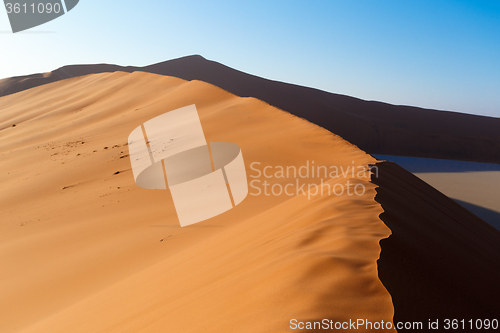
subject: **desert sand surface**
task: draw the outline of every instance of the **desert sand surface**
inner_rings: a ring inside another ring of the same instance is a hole
[[[372,177],[372,181],[378,185],[376,200],[382,205],[384,212],[380,217],[392,232],[390,237],[381,241],[382,252],[378,264],[380,278],[392,296],[395,311],[394,322],[416,321],[426,323],[430,320],[438,320],[442,323],[447,319],[468,320],[482,318],[498,318],[500,314],[500,304],[497,299],[500,292],[500,232],[446,196],[395,163],[381,161],[378,165],[379,177]],[[418,332],[432,332],[437,330],[423,329]],[[475,332],[481,330],[464,330],[468,332]]]
[[[322,128],[253,98],[240,98],[208,83],[138,72],[132,73],[117,72],[84,76],[51,83],[0,98],[0,300],[0,332],[65,332],[290,332],[290,319],[302,321],[328,319],[339,321],[361,318],[373,321],[391,322],[394,314],[391,296],[378,277],[377,262],[381,250],[379,242],[392,232],[378,217],[384,211],[375,200],[376,188],[367,175],[331,179],[329,184],[362,184],[367,191],[361,196],[335,195],[260,196],[250,195],[238,206],[224,214],[181,229],[168,190],[144,190],[134,184],[126,142],[131,131],[145,121],[171,110],[193,104],[197,106],[207,141],[233,142],[240,145],[250,178],[249,163],[256,162],[270,166],[304,166],[308,160],[324,166],[366,166],[377,161],[350,143]],[[273,179],[274,183],[285,184],[291,179]]]
[[[78,76],[103,72],[122,71],[126,72],[141,71],[177,77],[187,80],[200,80],[213,84],[241,97],[254,97],[312,122],[333,132],[371,154],[399,155],[496,163],[500,163],[500,119],[491,117],[398,105],[360,99],[310,88],[266,79],[236,70],[214,61],[208,60],[198,55],[194,55],[142,67],[126,67],[105,64],[65,66],[48,73],[4,79],[0,81],[0,97],[43,84]],[[460,110],[464,112],[472,112],[475,110]]]
[[[470,162],[418,158],[399,156],[387,156],[375,155],[376,158],[395,162],[420,178],[438,190],[459,203],[467,209],[500,231],[500,164],[493,164]]]

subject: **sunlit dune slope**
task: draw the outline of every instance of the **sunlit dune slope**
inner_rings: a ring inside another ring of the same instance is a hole
[[[357,174],[328,180],[331,185],[363,185],[367,191],[361,196],[300,194],[296,196],[250,195],[238,206],[224,214],[188,227],[180,228],[169,191],[141,189],[135,185],[128,156],[127,137],[141,123],[165,112],[196,103],[207,141],[224,141],[236,143],[241,147],[249,178],[284,185],[297,179],[258,177],[250,165],[258,161],[260,170],[266,166],[303,166],[314,161],[315,165],[343,167],[366,166],[376,160],[353,145],[324,129],[253,98],[240,98],[210,84],[138,72],[85,76],[52,83],[0,98],[0,311],[0,332],[288,332],[290,319],[302,321],[328,319],[342,321],[359,318],[375,321],[391,321],[393,314],[391,298],[378,278],[376,262],[380,253],[379,241],[389,236],[390,231],[377,216],[383,211],[375,199],[375,187],[367,176]],[[304,183],[318,184],[318,177],[298,180]]]

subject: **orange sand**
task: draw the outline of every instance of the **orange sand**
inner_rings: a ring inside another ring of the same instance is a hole
[[[241,147],[248,174],[252,174],[250,163],[258,161],[263,165],[302,166],[309,160],[317,165],[338,166],[366,165],[376,160],[353,145],[324,129],[253,98],[240,98],[210,84],[139,72],[131,73],[116,72],[68,79],[0,98],[0,304],[0,332],[85,332],[290,332],[290,320],[321,320],[325,318],[338,321],[361,318],[373,321],[391,321],[393,316],[391,297],[377,277],[377,262],[380,252],[379,240],[389,237],[390,231],[378,218],[383,208],[374,200],[375,188],[368,177],[332,179],[331,183],[364,184],[367,192],[361,196],[316,195],[309,201],[307,196],[248,196],[240,205],[224,214],[192,226],[180,228],[169,192],[140,189],[134,184],[126,144],[129,133],[141,123],[162,113],[196,103],[207,140],[234,142]],[[273,182],[287,183],[286,178]]]

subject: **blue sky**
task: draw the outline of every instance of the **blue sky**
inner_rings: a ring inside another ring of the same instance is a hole
[[[262,1],[125,1],[80,0],[80,4],[67,14],[53,21],[23,33],[11,34],[6,12],[0,9],[0,78],[49,71],[67,64],[88,63],[110,63],[141,66],[196,53],[248,73],[268,78],[312,87],[365,99],[500,117],[500,0],[452,1],[410,0],[402,1],[388,0]]]

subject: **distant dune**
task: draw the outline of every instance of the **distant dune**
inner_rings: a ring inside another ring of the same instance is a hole
[[[371,154],[383,154],[500,163],[500,119],[496,118],[396,105],[373,101],[366,101],[348,96],[330,93],[310,88],[265,79],[238,71],[213,61],[209,61],[200,56],[190,56],[143,67],[124,67],[113,65],[78,65],[62,67],[50,73],[11,78],[0,80],[0,96],[11,94],[43,84],[81,75],[105,72],[122,71],[128,72],[141,71],[178,77],[187,80],[199,80],[214,84],[236,95],[244,97],[255,97],[298,116],[304,118],[333,132]]]

